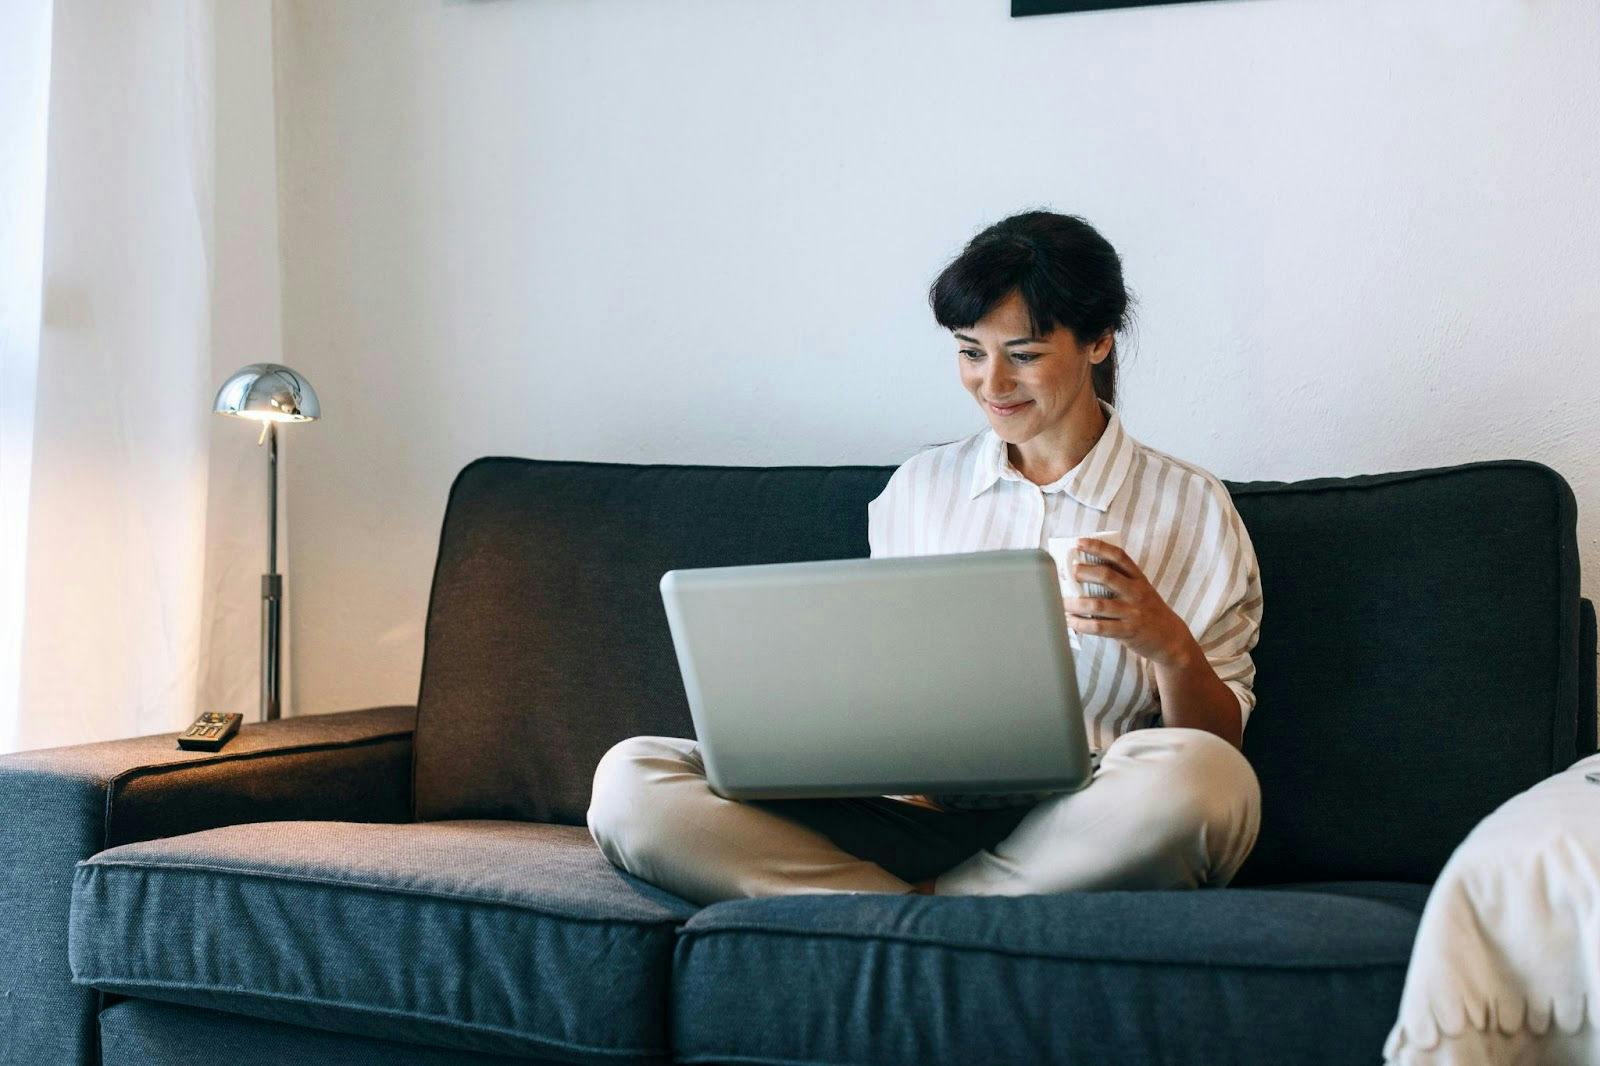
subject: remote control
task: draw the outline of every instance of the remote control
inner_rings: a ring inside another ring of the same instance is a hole
[[[200,715],[188,728],[178,735],[178,747],[188,750],[218,751],[236,733],[242,721],[242,713],[206,712]]]

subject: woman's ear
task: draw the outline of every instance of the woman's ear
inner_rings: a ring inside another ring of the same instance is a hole
[[[1099,338],[1089,353],[1089,362],[1097,365],[1105,360],[1110,354],[1114,347],[1115,334],[1113,330],[1109,330]]]

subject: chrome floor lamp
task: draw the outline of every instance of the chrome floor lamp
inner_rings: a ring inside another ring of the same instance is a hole
[[[259,444],[267,443],[269,470],[268,493],[268,564],[261,583],[262,607],[260,687],[260,721],[274,720],[280,718],[279,663],[280,610],[283,584],[277,569],[277,423],[308,422],[320,418],[320,406],[315,392],[305,377],[288,367],[271,363],[254,363],[237,370],[220,388],[212,408],[216,413],[263,422]]]

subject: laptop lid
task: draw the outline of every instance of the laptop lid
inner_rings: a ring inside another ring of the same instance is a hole
[[[1046,550],[1033,549],[669,570],[660,587],[709,784],[720,795],[741,800],[944,792],[971,793],[1077,789],[1088,783],[1092,770],[1056,565]]]

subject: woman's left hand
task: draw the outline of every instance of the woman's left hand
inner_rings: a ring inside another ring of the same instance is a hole
[[[1106,558],[1107,564],[1089,564],[1077,560],[1075,551],[1070,573],[1077,582],[1096,582],[1113,590],[1115,598],[1065,597],[1069,628],[1077,632],[1116,639],[1137,654],[1156,663],[1179,662],[1196,643],[1186,623],[1169,607],[1124,549],[1093,537],[1084,537],[1077,540],[1078,549]]]

